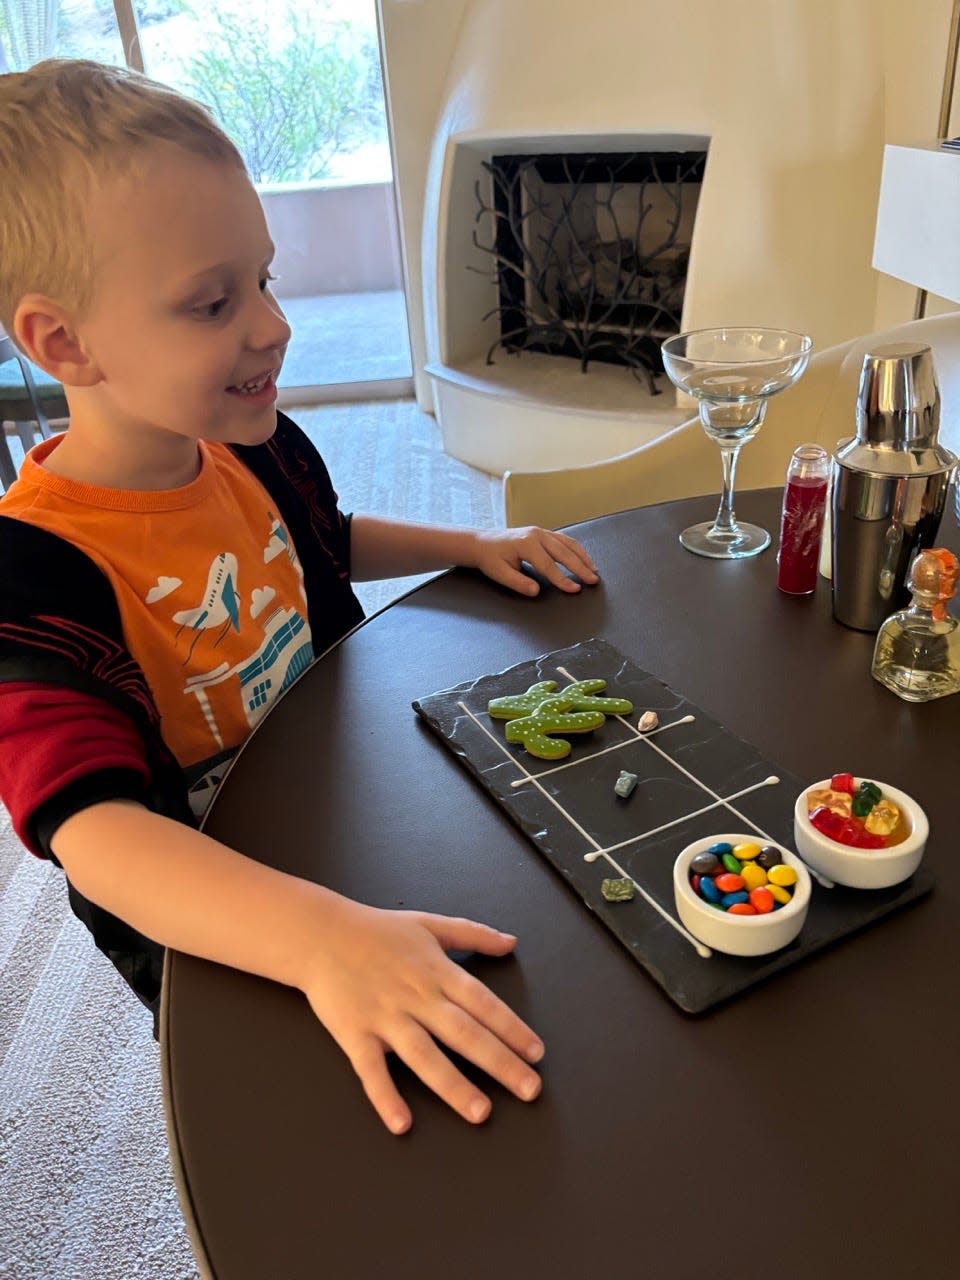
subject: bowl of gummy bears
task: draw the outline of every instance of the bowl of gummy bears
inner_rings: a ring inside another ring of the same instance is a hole
[[[921,807],[909,796],[888,784],[842,772],[807,787],[796,799],[794,822],[796,849],[811,868],[838,884],[859,889],[878,889],[898,884],[913,874],[923,857],[928,833],[928,821]]]
[[[715,950],[737,956],[759,956],[780,949],[794,940],[803,926],[810,900],[810,879],[806,868],[792,851],[748,834],[727,834],[698,839],[682,850],[673,867],[675,903],[680,920],[693,936]]]

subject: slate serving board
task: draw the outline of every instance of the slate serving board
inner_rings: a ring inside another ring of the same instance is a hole
[[[793,850],[793,804],[808,781],[785,773],[748,744],[602,639],[592,639],[416,700],[414,709],[681,1010],[697,1014],[931,891],[935,880],[921,867],[907,882],[882,890],[824,889],[814,878],[808,916],[799,937],[784,949],[762,957],[701,956],[676,917],[672,878],[674,858],[692,840],[722,832],[755,832]],[[635,705],[631,717],[609,717],[596,732],[571,736],[572,754],[560,762],[542,761],[504,739],[505,722],[493,720],[485,711],[490,698],[524,692],[535,681],[605,679],[605,695],[627,698]],[[634,879],[640,890],[631,902],[608,903],[601,895],[601,881],[622,871]],[[626,801],[616,796],[613,787],[621,768],[638,775],[638,785]],[[639,735],[635,725],[645,710],[656,710],[661,724],[653,734]],[[584,854],[608,851],[589,863]]]

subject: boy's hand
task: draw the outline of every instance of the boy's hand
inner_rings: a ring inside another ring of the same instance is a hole
[[[570,579],[562,570],[566,569],[590,585],[599,580],[594,563],[582,545],[569,535],[532,526],[493,531],[476,532],[476,567],[491,579],[527,596],[536,596],[540,590],[539,584],[521,570],[524,561],[560,590],[570,593],[581,591],[581,584]]]
[[[479,923],[418,912],[380,910],[341,898],[339,908],[325,920],[324,934],[300,984],[314,1011],[349,1058],[375,1110],[393,1134],[406,1133],[413,1119],[390,1075],[384,1056],[391,1050],[463,1118],[477,1124],[490,1114],[491,1100],[453,1065],[441,1045],[469,1060],[525,1102],[540,1093],[541,1079],[526,1063],[539,1061],[544,1052],[542,1041],[498,997],[445,954],[446,949],[472,950],[490,955],[505,955],[513,949],[516,939]]]

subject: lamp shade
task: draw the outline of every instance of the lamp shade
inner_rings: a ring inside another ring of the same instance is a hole
[[[872,265],[878,270],[950,301],[960,302],[960,153],[932,145],[908,146],[890,144],[885,147]]]

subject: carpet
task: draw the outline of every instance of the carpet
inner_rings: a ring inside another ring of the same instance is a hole
[[[148,1016],[69,910],[63,877],[53,866],[28,854],[12,831],[8,815],[0,807],[0,1276],[5,1280],[195,1280],[197,1274],[178,1204],[165,1136],[158,1047],[153,1040]],[[328,464],[344,510],[488,528],[502,523],[500,481],[446,457],[435,422],[408,401],[330,406],[290,413],[314,440]],[[420,577],[357,585],[357,593],[368,615],[425,578]]]

